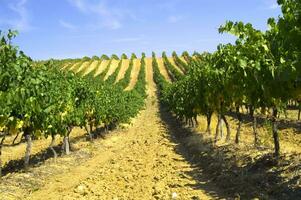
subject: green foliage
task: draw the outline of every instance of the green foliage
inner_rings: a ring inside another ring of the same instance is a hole
[[[279,17],[278,20],[273,19],[269,19],[269,24],[271,28],[270,35],[273,39],[273,45],[274,53],[276,52],[278,58],[278,62],[280,62],[282,67],[282,78],[289,80],[295,78],[293,99],[301,100],[301,37],[301,2],[298,0],[278,0],[279,5],[280,4],[282,12],[282,16]]]
[[[130,118],[135,117],[144,104],[145,92],[145,71],[144,66],[139,74],[138,80],[134,90],[130,91],[123,91],[122,87],[116,86],[90,77],[90,75],[85,78],[78,76],[71,72],[60,70],[62,62],[55,60],[50,60],[46,62],[34,62],[11,44],[11,39],[15,36],[15,32],[9,31],[8,35],[0,35],[1,40],[0,47],[0,81],[1,85],[0,90],[0,132],[4,132],[7,134],[0,134],[0,137],[23,130],[26,135],[37,137],[52,135],[58,135],[67,136],[70,132],[71,128],[75,126],[85,127],[89,125],[93,127],[105,126],[106,127],[115,127],[119,124],[129,122]]]
[[[183,78],[184,75],[179,72],[175,67],[175,66],[172,65],[168,59],[166,55],[166,52],[163,52],[162,55],[163,60],[164,64],[166,67],[169,73],[174,81],[177,80],[181,80],[179,79]]]
[[[119,57],[115,54],[114,53],[111,57],[111,59],[119,60]]]
[[[123,78],[123,79],[120,80],[117,84],[123,88],[124,89],[129,85],[131,78],[131,73],[133,69],[134,61],[135,58],[134,57],[133,55],[130,61],[128,69],[127,69]]]
[[[137,57],[133,52],[131,55],[131,59],[137,59]]]
[[[123,53],[121,56],[121,59],[128,59],[127,55]]]
[[[197,61],[189,57],[188,53],[184,51],[183,56],[189,64],[189,70],[185,78],[178,75],[169,62],[164,52],[163,55],[164,62],[168,69],[177,81],[172,85],[165,87],[161,76],[156,68],[156,63],[154,64],[155,77],[154,78],[160,89],[163,102],[180,118],[190,118],[198,114],[206,114],[214,112],[222,115],[234,109],[239,111],[239,107],[246,106],[253,110],[262,110],[273,109],[273,116],[269,116],[274,127],[277,116],[277,111],[281,111],[288,103],[292,99],[301,100],[301,40],[301,25],[300,21],[301,5],[300,1],[294,0],[279,0],[278,2],[281,6],[283,14],[278,20],[272,19],[268,21],[270,29],[264,32],[254,29],[252,24],[240,22],[233,22],[229,21],[218,29],[220,33],[230,33],[237,37],[235,44],[219,45],[217,51],[211,54],[205,53],[201,55],[196,53]],[[273,130],[273,136],[275,144],[275,155],[279,155],[278,133],[275,127]],[[175,52],[172,56],[176,57]]]
[[[169,85],[169,84],[165,79],[164,77],[160,72],[156,57],[155,53],[153,51],[152,55],[152,59],[153,73],[153,78],[158,87],[160,93],[162,94],[163,91],[166,91],[166,89]]]
[[[112,85],[116,82],[117,77],[121,69],[122,65],[122,60],[120,60],[116,69],[115,70],[105,81],[107,84]]]
[[[67,68],[64,70],[68,71],[72,70],[74,72],[78,71],[78,70],[85,61],[86,63],[86,60],[83,60],[83,59],[79,61],[74,63],[74,65],[72,64]]]
[[[182,54],[182,58],[183,56],[187,63],[189,63],[193,61],[193,60],[190,56],[188,52],[186,51],[185,50]]]
[[[84,61],[90,61],[91,59],[92,58],[86,56],[81,59]]]
[[[80,71],[75,74],[78,76],[84,76],[85,71],[86,73],[87,68],[90,68],[91,64],[96,60],[91,59],[90,61],[85,61],[89,63],[85,66],[86,67],[80,70]]]
[[[133,90],[137,92],[139,95],[143,97],[143,99],[146,98],[146,78],[145,59],[145,55],[146,54],[142,53],[141,63],[140,70],[138,75],[137,82],[134,87]]]
[[[110,60],[110,59],[107,55],[103,54],[100,58],[102,60]]]
[[[174,60],[176,65],[180,68],[181,68],[181,69],[185,74],[189,69],[189,68],[188,64],[187,64],[179,58],[176,52],[174,51],[172,54],[172,56]]]
[[[102,62],[102,60],[99,60],[97,65],[92,71],[85,75],[86,78],[94,79],[94,75],[95,75]],[[88,65],[90,66],[91,65],[93,61]],[[84,76],[82,73],[81,76]]]
[[[92,60],[99,60],[101,59],[97,56],[95,54],[92,58]]]
[[[111,59],[105,69],[96,77],[94,78],[102,80],[103,81],[105,77],[108,72],[112,62],[112,59]]]

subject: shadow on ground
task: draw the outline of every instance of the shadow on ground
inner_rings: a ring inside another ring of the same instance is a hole
[[[159,114],[170,134],[169,139],[177,144],[175,150],[194,166],[194,170],[187,174],[193,178],[199,183],[189,186],[193,188],[200,188],[205,190],[210,189],[210,184],[214,184],[220,188],[222,192],[212,191],[209,194],[218,199],[253,199],[255,198],[272,200],[273,199],[285,200],[290,199],[292,200],[301,199],[301,160],[300,155],[282,155],[277,161],[273,156],[271,151],[261,151],[252,147],[243,150],[239,147],[231,144],[217,147],[209,138],[186,127],[178,121],[161,105]],[[257,153],[257,157],[252,156],[250,152]],[[237,153],[246,150],[245,154]]]
[[[54,158],[54,155],[50,148],[44,147],[46,148],[37,153],[30,156],[30,166],[28,167],[35,167],[39,166],[48,160]],[[3,166],[2,171],[2,176],[4,176],[10,173],[21,172],[25,172],[24,165],[24,160],[25,159],[21,158],[16,160],[11,160]],[[70,152],[79,150],[75,148],[74,149],[73,145],[81,141],[89,140],[89,138],[86,133],[85,134],[70,138]],[[103,128],[97,128],[93,133],[94,140],[95,139],[99,138],[103,139],[105,134],[110,133]],[[62,143],[60,143],[52,148],[57,152],[58,156],[59,157],[65,155],[62,149]]]
[[[300,134],[301,132],[301,122],[300,120],[288,119],[278,119],[278,126],[279,130],[281,130],[291,128],[295,131],[296,134]],[[246,123],[250,123],[250,125],[253,121],[253,118],[248,114],[244,113],[241,113],[243,121]],[[264,126],[264,124],[268,121],[270,121],[265,117],[261,116],[257,116],[257,122],[259,126]],[[226,114],[238,120],[237,115],[236,113],[230,112]]]

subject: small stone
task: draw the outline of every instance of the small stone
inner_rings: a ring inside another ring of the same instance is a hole
[[[82,195],[86,195],[88,193],[87,190],[86,186],[84,185],[79,185],[74,191],[74,192]]]
[[[154,180],[156,181],[160,180],[160,177],[158,176],[154,176]]]
[[[178,196],[176,192],[173,192],[172,195],[172,199],[177,199]]]

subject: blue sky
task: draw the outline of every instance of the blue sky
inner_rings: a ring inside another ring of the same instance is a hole
[[[269,17],[277,17],[281,12],[275,0],[0,0],[0,30],[6,30],[10,28],[19,30],[20,34],[14,42],[28,55],[35,59],[62,58],[70,58],[105,54],[109,55],[114,53],[118,55],[125,53],[129,55],[133,52],[137,54],[145,51],[149,56],[152,51],[159,53],[166,50],[169,54],[173,51],[180,53],[186,50],[190,52],[197,51],[214,51],[219,43],[225,43],[233,41],[233,36],[218,34],[218,27],[227,20],[250,22],[257,28],[263,30],[267,28],[266,22]]]

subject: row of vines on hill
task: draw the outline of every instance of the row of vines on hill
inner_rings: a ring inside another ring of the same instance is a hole
[[[180,80],[184,75],[170,62],[166,54],[166,52],[164,52],[162,53],[162,57],[164,64],[164,65],[166,68],[169,74],[173,81]]]
[[[129,85],[131,78],[131,73],[133,69],[134,63],[134,59],[136,59],[137,58],[135,54],[132,54],[129,64],[129,66],[124,75],[123,79],[122,79],[118,81],[120,82],[116,83],[124,89]]]
[[[223,120],[227,129],[226,140],[229,141],[231,134],[229,124],[227,120],[226,115],[230,113],[235,113],[239,122],[237,128],[234,142],[239,143],[242,123],[242,108],[246,106],[253,121],[254,144],[258,145],[259,141],[257,127],[257,118],[258,114],[266,115],[269,119],[271,126],[275,152],[275,156],[279,156],[280,150],[279,134],[277,129],[279,112],[283,112],[291,100],[301,101],[301,95],[301,2],[296,0],[279,0],[283,15],[277,19],[269,19],[268,22],[270,29],[264,32],[257,30],[250,24],[246,24],[242,22],[233,22],[229,21],[218,29],[220,33],[230,33],[237,37],[235,44],[231,44],[219,45],[217,51],[211,54],[205,52],[203,55],[195,54],[196,60],[183,54],[184,58],[190,66],[187,75],[183,76],[179,73],[173,67],[168,61],[165,54],[163,55],[164,63],[177,81],[171,85],[166,86],[166,84],[157,68],[157,63],[153,61],[154,71],[156,75],[154,78],[161,91],[163,102],[177,115],[179,119],[196,119],[196,115],[203,115],[207,116],[207,132],[211,134],[211,118],[213,113],[217,113],[218,121],[215,134],[216,141],[222,137],[221,125]]]
[[[172,54],[172,58],[174,59],[176,65],[186,74],[189,69],[189,65],[184,62],[184,61],[180,59],[176,53],[177,52],[173,52]]]
[[[60,70],[62,62],[51,61],[45,62],[34,62],[16,47],[11,44],[11,40],[16,36],[16,32],[10,31],[6,34],[0,33],[0,123],[0,156],[1,154],[1,149],[5,142],[6,137],[17,135],[22,132],[27,144],[24,165],[28,167],[33,139],[52,137],[50,147],[56,157],[56,152],[53,146],[56,136],[59,135],[63,137],[63,147],[66,154],[69,154],[69,136],[73,128],[78,126],[86,129],[89,137],[92,140],[96,134],[96,129],[101,128],[105,130],[111,129],[122,123],[128,123],[131,117],[135,117],[144,104],[145,92],[145,69],[141,70],[137,83],[132,91],[123,91],[124,87],[120,87],[112,84],[115,80],[115,74],[108,80],[109,84],[103,81],[94,78],[93,74],[89,74],[85,77],[78,76],[71,72]],[[0,163],[0,174],[1,172],[1,161]]]

